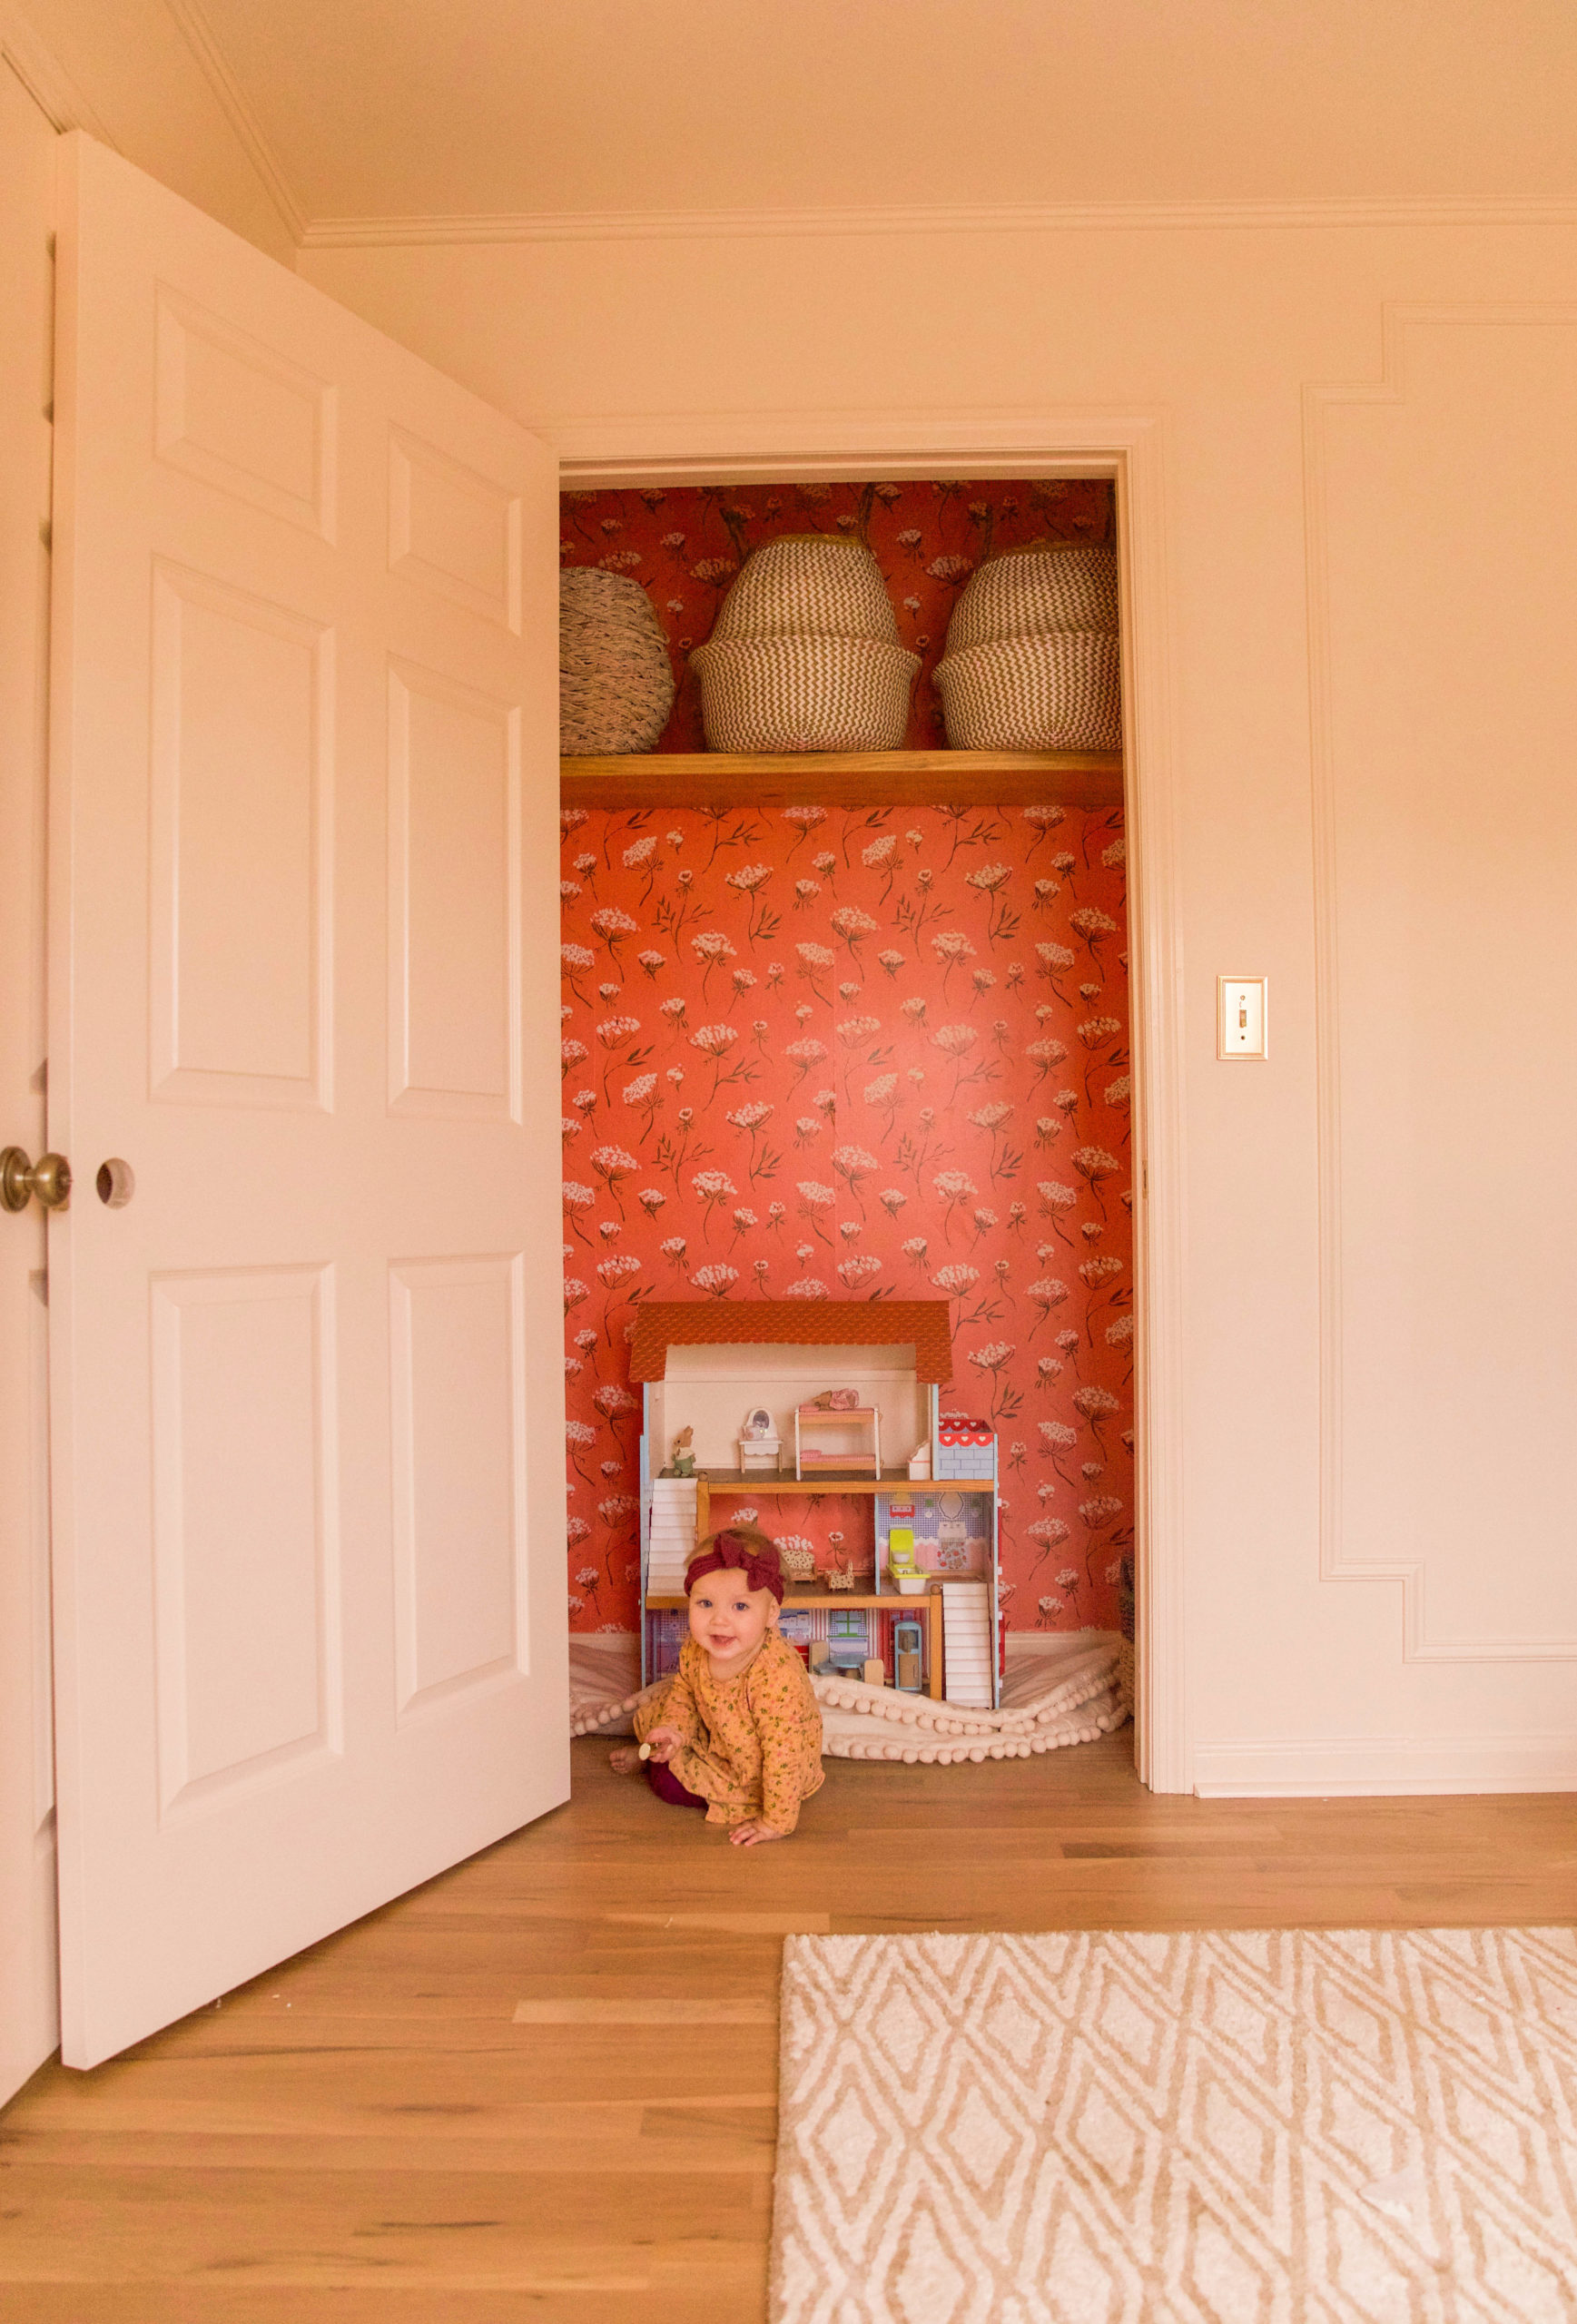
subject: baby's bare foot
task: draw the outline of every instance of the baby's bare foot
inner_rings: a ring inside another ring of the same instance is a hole
[[[637,1747],[632,1744],[616,1746],[609,1752],[609,1767],[616,1774],[626,1775],[632,1773],[640,1766],[640,1760]]]

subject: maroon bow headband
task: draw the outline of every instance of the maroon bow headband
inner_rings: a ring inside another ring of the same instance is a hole
[[[685,1568],[685,1582],[686,1596],[691,1592],[698,1581],[710,1571],[743,1571],[749,1590],[769,1590],[781,1606],[784,1600],[784,1586],[781,1569],[774,1555],[771,1560],[753,1551],[747,1542],[735,1533],[721,1532],[715,1537],[715,1546],[693,1559]]]

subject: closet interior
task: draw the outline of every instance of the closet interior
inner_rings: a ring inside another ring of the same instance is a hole
[[[631,1370],[637,1324],[658,1306],[945,1303],[952,1364],[938,1408],[991,1447],[997,1645],[1071,1630],[1119,1631],[1133,1639],[1134,1333],[1129,970],[1114,556],[1084,566],[1110,577],[1109,621],[1075,649],[1073,710],[1100,747],[957,747],[959,731],[1010,734],[1040,665],[979,647],[1011,628],[1028,576],[1079,566],[1016,555],[1040,543],[1115,547],[1114,491],[1106,479],[586,489],[562,497],[561,550],[568,605],[633,608],[622,699],[639,748],[591,750],[566,615],[566,754],[561,763],[565,1300],[570,1630],[662,1667],[651,1616],[653,1492],[675,1449],[650,1428],[650,1390]],[[775,629],[767,543],[784,543],[776,578],[800,556],[858,584],[832,616],[855,632],[885,619],[853,600],[879,573],[893,623],[878,656],[891,747],[707,748],[755,730],[774,741],[798,679],[794,641]],[[881,1452],[887,1489],[793,1491],[793,1471],[725,1504],[755,1507],[809,1581],[883,1564],[891,1505],[921,1448],[907,1420]],[[730,1313],[716,1335],[741,1347],[715,1395],[738,1403],[729,1443],[768,1392],[753,1386],[747,1321]],[[961,1534],[956,1479],[917,1475],[931,1534]],[[894,1679],[891,1623],[861,1637]],[[732,1448],[711,1489],[751,1484]],[[816,540],[869,551],[843,566]]]

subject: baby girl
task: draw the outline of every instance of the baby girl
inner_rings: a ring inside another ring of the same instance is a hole
[[[784,1588],[776,1545],[753,1526],[722,1528],[701,1541],[685,1571],[690,1628],[675,1676],[636,1713],[636,1728],[645,1751],[626,1746],[613,1750],[609,1762],[617,1773],[632,1773],[644,1758],[651,1787],[668,1803],[705,1810],[709,1821],[726,1825],[731,1842],[746,1846],[788,1837],[797,1824],[801,1804],[823,1785],[821,1714],[805,1667],[776,1626]]]

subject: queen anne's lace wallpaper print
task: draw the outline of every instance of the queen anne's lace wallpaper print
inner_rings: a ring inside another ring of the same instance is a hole
[[[627,1341],[636,1304],[646,1297],[950,1298],[955,1324],[954,1407],[990,1415],[1000,1430],[1007,1611],[1013,1628],[1117,1626],[1117,1561],[1131,1538],[1131,1347],[1128,1014],[1120,819],[1058,809],[845,811],[808,804],[786,811],[567,814],[563,938],[570,1610],[576,1629],[635,1627],[639,1401],[627,1384]],[[659,751],[702,749],[698,694],[688,664],[750,548],[788,531],[854,532],[868,541],[887,577],[902,642],[921,654],[908,743],[934,748],[945,740],[932,675],[959,587],[987,555],[1040,537],[1109,539],[1113,497],[1101,480],[588,490],[563,497],[561,558],[630,574],[645,586],[668,636],[680,688]],[[780,1531],[807,1539],[823,1562],[858,1549],[849,1506],[808,1499],[775,1504]]]
[[[908,747],[940,747],[945,743],[941,707],[931,679],[958,590],[979,562],[993,553],[1040,538],[1109,539],[1113,522],[1112,487],[1103,479],[1042,479],[1029,481],[808,484],[778,487],[588,490],[566,494],[561,500],[561,561],[567,566],[595,565],[631,575],[646,587],[669,641],[679,689],[659,750],[698,751],[704,747],[697,683],[689,670],[689,652],[709,636],[722,600],[750,548],[787,532],[853,533],[867,540],[887,578],[902,644],[922,657],[912,696]]]
[[[1001,1438],[1003,1563],[1010,1628],[1117,1626],[1117,1562],[1131,1540],[1132,1360],[1129,1019],[1121,817],[1060,808],[843,810],[808,804],[780,810],[564,812],[563,1027],[570,1611],[576,1629],[636,1626],[638,1395],[628,1387],[628,1339],[637,1302],[655,1297],[858,1299],[945,1295],[952,1302],[955,1379],[943,1404],[991,1417]],[[779,1525],[811,1538],[823,1560],[841,1550],[838,1503],[788,1503]]]

